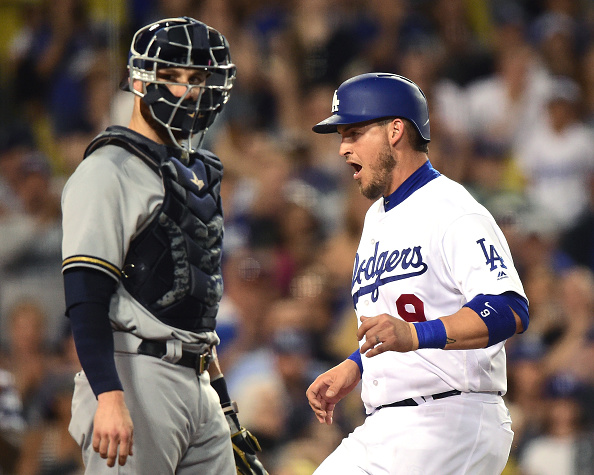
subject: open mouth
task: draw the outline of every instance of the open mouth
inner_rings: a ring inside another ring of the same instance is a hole
[[[354,163],[349,164],[351,165],[354,170],[354,172],[353,176],[355,179],[359,178],[360,170],[361,172],[362,167],[361,165]]]

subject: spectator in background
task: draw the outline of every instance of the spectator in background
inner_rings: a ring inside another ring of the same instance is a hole
[[[44,312],[50,320],[47,337],[51,343],[56,343],[61,330],[60,326],[63,316],[62,282],[60,273],[61,251],[61,216],[59,195],[53,188],[51,169],[47,157],[36,151],[29,150],[20,157],[14,192],[21,208],[0,217],[0,303],[0,315],[7,315],[9,310],[19,299],[34,295],[38,298]],[[6,339],[6,318],[0,319],[0,329],[2,341]]]
[[[360,52],[361,44],[348,17],[345,13],[347,9],[344,5],[337,9],[331,0],[297,0],[290,16],[286,31],[286,46],[295,65],[294,70],[300,81],[301,89],[306,90],[315,85],[340,83],[345,73],[345,68]]]
[[[588,204],[586,208],[577,218],[574,224],[561,234],[558,243],[560,258],[567,265],[572,265],[587,266],[590,270],[594,272],[594,173],[588,177]]]
[[[466,120],[467,133],[475,140],[494,143],[503,149],[515,150],[518,145],[529,139],[531,130],[543,115],[548,84],[548,75],[539,63],[538,57],[529,45],[525,43],[514,48],[501,48],[497,50],[495,60],[496,68],[493,73],[470,83],[465,90],[465,98],[468,108]]]
[[[547,221],[559,234],[575,223],[577,218],[588,206],[589,177],[594,173],[594,132],[579,118],[577,105],[581,99],[581,93],[578,85],[571,78],[556,78],[552,83],[547,98],[547,114],[544,121],[537,125],[525,139],[517,154],[517,163],[526,180],[526,192],[536,215]]]
[[[221,365],[225,374],[246,362],[244,356],[251,352],[255,352],[265,343],[265,336],[261,330],[263,326],[264,317],[269,307],[281,295],[275,275],[276,269],[276,263],[272,254],[266,250],[244,247],[227,254],[223,264],[223,275],[225,290],[220,306],[221,318],[224,323],[223,332],[221,339]]]
[[[327,325],[327,329],[317,347],[323,348],[327,359],[333,362],[340,362],[352,352],[353,336],[356,332],[358,326],[353,318],[352,297],[349,290],[352,278],[353,264],[358,246],[364,220],[369,204],[368,200],[362,196],[356,183],[349,183],[343,204],[344,214],[341,227],[329,236],[327,240],[319,246],[319,254],[318,261],[324,270],[327,282],[327,297],[331,315],[331,320]]]
[[[526,206],[525,200],[521,192],[514,187],[509,175],[509,169],[511,160],[509,147],[498,141],[485,138],[475,140],[472,154],[467,173],[467,180],[468,188],[475,198],[493,214],[496,220],[514,219]]]
[[[17,100],[28,112],[28,118],[36,123],[48,113],[53,133],[60,135],[68,131],[90,128],[89,119],[86,114],[84,79],[92,64],[95,53],[103,44],[102,34],[96,30],[87,17],[86,5],[83,0],[44,0],[31,8],[29,15],[25,18],[26,26],[13,41],[13,60],[17,64],[13,87]]]
[[[493,69],[492,56],[485,41],[481,41],[477,26],[473,21],[471,6],[462,0],[437,0],[426,4],[425,15],[430,18],[434,29],[441,42],[445,56],[439,74],[442,78],[449,80],[460,87],[464,87],[481,77],[492,73]],[[479,10],[487,8],[486,2],[474,2],[474,7]]]
[[[520,459],[519,465],[522,475],[590,475],[594,466],[594,437],[584,424],[584,409],[582,403],[583,398],[586,394],[585,389],[580,383],[564,374],[558,374],[549,379],[546,386],[545,405],[545,429],[543,433],[528,443]]]
[[[0,474],[12,474],[21,451],[23,435],[26,428],[26,423],[23,416],[21,399],[15,385],[13,374],[5,369],[0,369]]]
[[[0,130],[0,220],[9,215],[17,212],[21,210],[22,206],[17,192],[21,178],[22,164],[24,158],[34,150],[34,141],[32,133],[26,125],[17,122],[17,123]]]
[[[587,25],[584,20],[587,16],[582,14],[579,2],[563,0],[545,0],[545,9],[533,20],[530,30],[532,42],[538,50],[545,66],[552,76],[565,76],[577,79],[579,72],[579,64],[580,58],[584,51],[583,47],[590,39]]]
[[[543,358],[546,354],[546,347],[538,336],[527,334],[526,338],[512,345],[506,344],[506,351],[508,351],[508,390],[505,399],[513,421],[514,438],[510,454],[510,461],[509,466],[515,467],[527,443],[541,434],[544,429],[544,420],[546,408],[543,399],[546,378],[545,376]]]
[[[402,50],[400,64],[397,70],[400,74],[410,78],[425,92],[428,101],[429,113],[432,118],[431,125],[432,142],[431,149],[431,162],[438,171],[452,179],[462,182],[467,178],[470,156],[470,144],[465,122],[467,114],[466,104],[462,88],[457,85],[451,80],[438,76],[438,72],[442,67],[445,59],[444,52],[436,38],[432,37],[408,46]]]
[[[42,416],[39,424],[30,428],[26,431],[21,454],[15,475],[43,475],[47,474],[64,475],[81,475],[85,472],[80,450],[77,444],[68,431],[70,420],[72,395],[74,387],[74,374],[67,372],[60,373],[54,371],[46,381],[43,390],[44,396],[42,402]]]
[[[546,346],[550,345],[559,335],[562,330],[563,322],[563,317],[559,295],[560,281],[557,274],[548,261],[544,261],[530,265],[530,257],[527,257],[524,266],[524,279],[526,292],[530,297],[531,321],[530,334],[541,341]],[[533,246],[539,247],[538,243],[536,238],[528,238],[524,247]],[[513,339],[509,344],[514,344]]]
[[[581,66],[581,81],[584,91],[584,98],[583,102],[585,121],[591,128],[594,128],[594,43],[592,43],[587,50],[582,59]]]
[[[553,341],[544,360],[544,369],[547,376],[562,372],[571,375],[584,384],[594,385],[594,361],[592,357],[592,344],[591,337],[594,333],[594,274],[587,268],[573,267],[563,273],[556,290],[560,295],[562,318],[558,323],[560,330],[558,337]]]
[[[425,16],[420,14],[414,3],[406,0],[395,0],[388,2],[380,0],[373,0],[366,2],[359,2],[358,18],[356,22],[359,38],[358,42],[362,45],[362,50],[349,66],[349,74],[353,74],[355,69],[362,71],[398,71],[402,65],[403,55],[407,54],[409,50],[414,49],[424,44],[430,43],[430,37],[434,35],[430,20]],[[421,88],[425,89],[425,85],[413,78]],[[427,64],[428,69],[431,69],[431,64]],[[339,76],[339,81],[345,78]]]
[[[40,394],[44,380],[50,367],[48,357],[50,353],[45,340],[47,317],[41,305],[35,301],[25,300],[17,303],[7,315],[8,324],[7,328],[8,340],[0,360],[0,367],[9,369],[14,375],[15,387],[23,406],[23,413],[28,426],[35,426],[41,420]]]

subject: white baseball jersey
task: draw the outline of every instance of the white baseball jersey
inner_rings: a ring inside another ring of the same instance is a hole
[[[63,191],[62,200],[64,235],[62,250],[64,261],[63,270],[76,266],[84,266],[105,272],[118,281],[130,243],[147,225],[163,200],[164,190],[162,179],[139,158],[116,145],[106,145],[96,150],[79,165],[68,181]],[[165,340],[173,338],[186,344],[199,343],[219,343],[215,332],[197,334],[168,326],[157,319],[127,292],[120,281],[110,306],[110,317],[113,329],[132,333],[140,338]]]
[[[491,214],[459,184],[441,175],[422,185],[415,185],[405,193],[413,192],[395,206],[403,192],[401,188],[387,199],[383,197],[372,205],[367,213],[354,267],[352,293],[358,320],[360,316],[372,317],[385,313],[409,321],[426,321],[453,314],[477,294],[501,294],[510,290],[526,297],[505,238]],[[363,356],[362,399],[369,414],[376,407],[409,398],[432,395],[454,389],[466,392],[506,392],[506,360],[503,341],[488,348],[471,350],[455,350],[425,349],[404,353],[389,351],[370,358]],[[420,173],[434,172],[429,166]]]

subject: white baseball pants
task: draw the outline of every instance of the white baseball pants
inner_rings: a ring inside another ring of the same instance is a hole
[[[460,475],[464,474],[479,475],[500,475],[507,462],[513,438],[510,415],[501,397],[495,394],[463,393],[458,396],[429,401],[419,406],[383,408],[367,417],[363,425],[354,430],[318,468],[313,475]]]

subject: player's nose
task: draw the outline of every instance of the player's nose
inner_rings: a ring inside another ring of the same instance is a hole
[[[350,157],[349,156],[352,152],[350,145],[343,140],[340,145],[339,148],[339,152],[340,156],[342,156],[346,158]]]
[[[175,97],[180,98],[188,91],[188,86],[181,84],[176,84],[174,85],[170,85],[169,87],[170,91]]]

